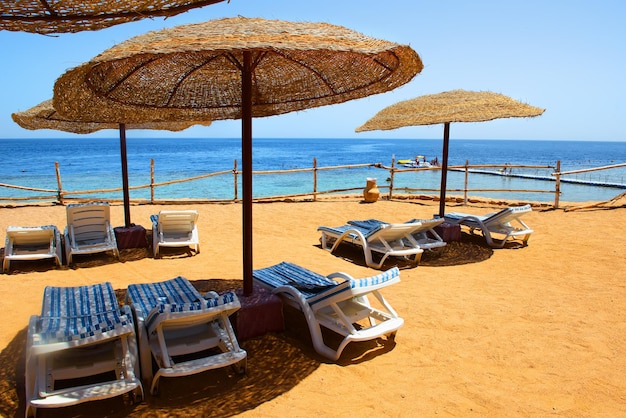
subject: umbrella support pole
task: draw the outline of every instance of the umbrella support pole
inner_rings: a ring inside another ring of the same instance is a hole
[[[448,155],[449,147],[449,135],[450,123],[446,122],[444,125],[444,134],[442,156],[442,167],[440,192],[439,213],[439,217],[443,218],[445,211],[446,190],[447,184]]]
[[[130,212],[130,199],[129,194],[128,173],[127,156],[126,133],[126,129],[125,124],[121,123],[119,125],[120,146],[121,162],[122,171],[123,193],[123,201],[124,209],[125,225],[126,229],[131,227]]]
[[[243,294],[246,296],[253,294],[253,282],[252,275],[253,269],[252,258],[253,254],[252,213],[252,103],[252,54],[248,51],[244,51],[243,56],[242,81],[242,184],[243,188],[242,192],[243,198],[242,218],[243,248]]]

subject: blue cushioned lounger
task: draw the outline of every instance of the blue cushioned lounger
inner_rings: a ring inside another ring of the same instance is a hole
[[[234,292],[226,292],[223,296],[211,291],[206,295],[201,295],[188,280],[181,276],[164,282],[141,284],[132,284],[128,286],[127,299],[137,318],[137,333],[139,341],[142,375],[145,384],[151,384],[151,393],[155,394],[158,390],[158,381],[161,376],[170,377],[185,376],[217,368],[235,365],[243,373],[247,356],[246,351],[240,348],[228,316],[240,309],[240,303]],[[220,353],[206,353],[197,358],[179,360],[180,356],[198,355],[216,347]],[[155,374],[152,369],[152,357],[159,368]]]
[[[335,273],[324,276],[292,263],[283,262],[276,265],[254,271],[253,276],[255,283],[269,289],[282,298],[284,302],[302,311],[306,318],[315,350],[320,354],[332,360],[337,360],[346,346],[351,342],[373,340],[386,335],[393,338],[396,332],[404,323],[378,290],[400,281],[398,268],[393,268],[374,276],[356,279],[344,273]],[[334,349],[325,344],[322,334],[322,326],[331,330],[344,337],[338,348]],[[382,307],[378,309],[369,303],[368,295],[374,295]]]
[[[139,363],[132,314],[129,307],[120,308],[111,284],[107,282],[88,286],[66,287],[45,287],[43,299],[42,315],[31,317],[28,331],[26,361],[26,416],[35,416],[36,409],[68,406],[88,401],[110,398],[130,392],[143,400],[143,391],[138,374]]]
[[[336,227],[321,226],[317,228],[321,233],[321,240],[322,248],[334,252],[342,242],[348,242],[362,247],[364,252],[366,264],[370,267],[380,269],[388,257],[403,257],[417,265],[421,257],[423,250],[411,235],[422,226],[418,223],[392,224],[380,223],[370,227],[366,227],[348,224]],[[373,253],[378,253],[382,256],[379,262],[374,261]]]

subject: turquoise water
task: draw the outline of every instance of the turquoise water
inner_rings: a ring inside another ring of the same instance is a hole
[[[0,158],[0,183],[56,190],[57,184],[54,163],[59,161],[63,190],[72,191],[121,187],[121,164],[118,138],[77,137],[60,139],[0,139],[3,152]],[[409,159],[423,154],[428,161],[436,157],[441,160],[441,140],[404,139],[278,139],[253,139],[253,171],[311,168],[315,157],[318,167],[357,164],[380,163],[389,167],[393,159]],[[559,160],[563,171],[626,163],[626,142],[489,140],[450,140],[449,165],[464,165],[467,159],[470,165],[493,164],[517,164],[555,167]],[[150,160],[154,158],[156,183],[233,169],[235,161],[241,169],[240,139],[201,139],[195,138],[153,139],[128,137],[127,142],[129,181],[130,186],[150,184]],[[233,178],[231,174],[156,189],[156,199],[230,199],[234,197]],[[254,197],[305,193],[313,191],[313,173],[292,173],[288,175],[254,175]],[[318,191],[364,187],[366,177],[377,177],[379,186],[387,185],[388,171],[376,168],[360,168],[331,171],[318,170]],[[507,177],[470,174],[469,189],[554,190],[554,182]],[[440,186],[440,171],[421,171],[396,174],[394,186],[418,188],[417,193],[437,194]],[[607,200],[621,193],[624,189],[566,184],[561,184],[561,201]],[[620,168],[566,177],[587,181],[626,184],[626,169]],[[472,196],[549,202],[554,201],[554,193],[535,193],[471,192]],[[451,171],[448,176],[448,190],[463,189],[464,173]],[[30,196],[37,193],[0,187],[0,197]],[[553,169],[515,169],[514,173],[535,176],[549,176]],[[150,190],[131,190],[131,198],[150,198]],[[121,199],[121,192],[96,196]]]

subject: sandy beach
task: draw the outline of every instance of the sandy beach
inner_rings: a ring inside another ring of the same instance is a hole
[[[41,416],[127,416],[134,417],[189,416],[296,417],[352,415],[364,417],[447,416],[524,416],[613,417],[626,415],[626,250],[624,235],[626,207],[623,200],[615,204],[573,211],[536,206],[524,219],[534,231],[527,247],[512,245],[494,251],[464,232],[460,246],[450,245],[450,254],[424,257],[419,267],[401,266],[401,283],[384,289],[384,295],[405,322],[393,342],[384,340],[350,345],[338,362],[330,362],[314,352],[300,317],[285,309],[287,331],[240,342],[248,354],[248,373],[241,377],[226,369],[183,378],[163,379],[159,397],[147,395],[144,402],[130,406],[119,398],[57,410],[41,410]],[[149,215],[164,209],[191,208],[199,210],[201,251],[198,255],[153,259],[146,249],[122,250],[120,263],[109,256],[83,257],[72,267],[54,268],[51,263],[15,263],[9,275],[1,275],[0,292],[0,416],[24,416],[24,350],[27,324],[31,315],[40,313],[44,286],[72,286],[110,281],[116,289],[125,289],[128,284],[161,281],[182,275],[200,286],[227,289],[241,284],[241,204],[197,204],[168,206],[131,206],[131,221],[150,229]],[[339,270],[361,278],[377,272],[365,266],[362,253],[347,250],[335,255],[320,249],[317,225],[342,226],[349,219],[379,218],[392,223],[434,216],[439,203],[427,200],[397,200],[363,204],[357,196],[306,202],[277,202],[254,204],[254,269],[288,260],[325,275]],[[64,206],[0,207],[0,232],[10,225],[57,225],[62,231],[66,224]],[[482,214],[502,208],[491,203],[475,202],[468,206],[449,202],[446,210]],[[112,225],[122,225],[124,217],[121,205],[113,205]]]

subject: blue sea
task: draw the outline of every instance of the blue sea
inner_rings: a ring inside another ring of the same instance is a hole
[[[0,183],[25,187],[57,190],[55,162],[59,162],[63,191],[73,191],[121,188],[121,164],[119,138],[74,137],[59,139],[0,139],[3,151],[0,157]],[[441,160],[442,140],[432,139],[286,139],[254,138],[253,143],[253,171],[311,168],[315,157],[318,167],[379,163],[390,167],[393,160],[413,159],[416,155]],[[626,163],[626,142],[509,140],[450,140],[448,165],[498,165],[555,166],[560,161],[561,172]],[[235,162],[241,171],[241,139],[162,138],[158,139],[134,138],[130,134],[126,141],[130,187],[150,184],[150,161],[154,159],[155,183],[198,176],[214,172],[233,170]],[[156,188],[155,199],[234,199],[234,177],[230,174]],[[362,190],[368,177],[377,178],[379,187],[387,185],[389,172],[379,168],[365,168],[318,171],[318,191],[354,188]],[[285,175],[254,175],[254,197],[308,193],[313,192],[313,174],[308,172]],[[502,189],[554,191],[554,182],[548,181],[471,173],[468,185],[470,189]],[[560,201],[565,202],[608,200],[625,191],[617,187],[603,187],[562,183]],[[441,171],[416,171],[395,174],[394,188],[409,187],[419,189],[413,193],[438,195]],[[487,198],[548,202],[554,202],[554,193],[476,191],[468,194]],[[569,179],[626,185],[626,169],[622,167],[564,177]],[[464,185],[464,172],[451,171],[448,176],[448,194],[460,195]],[[0,187],[0,198],[42,195],[36,192]],[[535,168],[531,169],[514,169],[513,173],[535,176],[550,176],[554,168]],[[131,199],[150,199],[150,189],[131,190]],[[100,198],[122,199],[121,191],[94,195]]]

